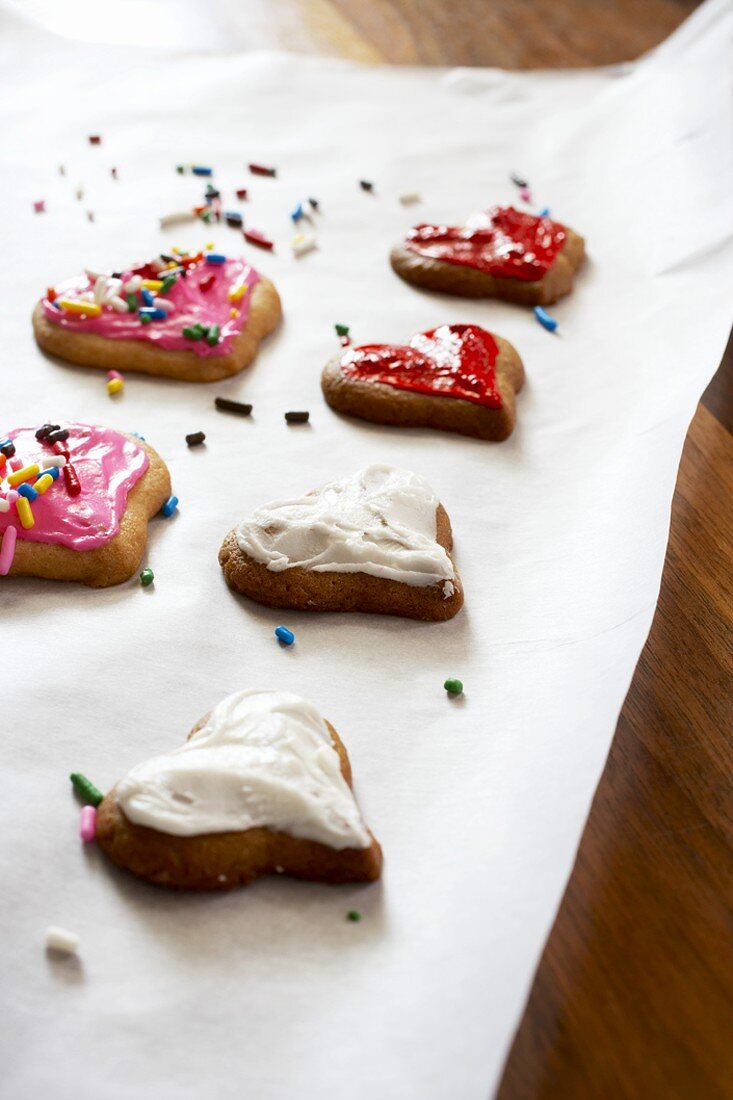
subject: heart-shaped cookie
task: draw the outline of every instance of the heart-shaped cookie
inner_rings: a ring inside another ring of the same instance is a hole
[[[403,469],[374,464],[352,476],[333,481],[302,497],[272,502],[259,508],[226,537],[218,556],[230,587],[268,606],[314,611],[357,611],[392,614],[429,621],[441,621],[453,617],[464,603],[461,583],[450,556],[452,536],[449,518],[430,485],[420,476]]]
[[[422,224],[412,228],[402,244],[391,252],[392,268],[403,278],[414,285],[466,297],[492,297],[534,305],[552,303],[572,289],[573,278],[584,257],[584,239],[571,229],[549,218],[521,212],[511,207],[496,206],[475,217],[466,226],[428,225]]]
[[[382,851],[363,821],[351,790],[351,773],[347,753],[335,730],[310,702],[292,693],[248,690],[227,697],[195,726],[184,746],[138,765],[106,795],[97,812],[96,840],[114,863],[155,884],[182,889],[228,889],[274,873],[332,883],[370,881],[380,877]]]
[[[34,310],[33,327],[40,347],[72,362],[103,369],[114,368],[201,382],[214,381],[238,372],[252,360],[262,339],[275,327],[281,315],[280,299],[273,284],[244,260],[211,253],[165,255],[110,275],[89,272],[49,288]]]
[[[97,588],[123,582],[135,572],[146,546],[148,519],[159,511],[171,492],[169,472],[159,456],[144,440],[107,428],[73,423],[16,429],[0,442],[0,576],[29,576],[78,581]]]
[[[327,402],[335,409],[346,414],[375,422],[406,427],[431,427],[489,440],[503,440],[511,434],[515,421],[515,396],[523,385],[524,373],[520,356],[509,342],[476,325],[443,325],[413,337],[408,346],[366,345],[356,347],[328,362],[322,374],[322,389]]]

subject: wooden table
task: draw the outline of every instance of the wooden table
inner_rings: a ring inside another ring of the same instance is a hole
[[[731,785],[733,764],[733,346],[703,399],[687,437],[672,513],[671,533],[657,614],[627,698],[569,884],[544,954],[499,1089],[500,1100],[598,1100],[712,1100],[733,1096],[733,828]],[[483,65],[519,68],[598,65],[634,58],[666,37],[696,5],[692,0],[368,0],[290,0],[274,5],[265,0],[248,0],[247,9],[257,12],[247,43],[398,64]]]

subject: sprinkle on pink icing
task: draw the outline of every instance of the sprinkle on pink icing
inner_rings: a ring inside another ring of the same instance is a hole
[[[35,522],[33,528],[25,529],[21,526],[15,507],[0,513],[0,535],[9,527],[16,528],[18,540],[57,544],[82,552],[98,549],[118,533],[129,492],[148,468],[149,460],[145,449],[121,433],[110,429],[77,424],[64,424],[70,433],[66,446],[82,487],[80,495],[69,497],[62,476],[43,494],[38,496],[31,505]],[[52,448],[35,439],[35,428],[22,428],[8,433],[25,464],[40,463],[54,454]]]
[[[131,339],[149,342],[165,350],[186,350],[202,357],[217,357],[229,353],[235,338],[242,330],[248,318],[252,289],[261,278],[258,272],[242,259],[227,259],[223,265],[213,265],[200,258],[188,271],[187,275],[179,278],[165,297],[174,307],[166,319],[142,324],[136,313],[118,313],[109,305],[103,306],[101,316],[83,318],[77,315],[60,311],[46,295],[42,300],[43,315],[51,322],[72,333],[92,333],[113,339]],[[54,288],[57,298],[76,298],[84,292],[93,291],[95,283],[86,275],[79,275],[61,283]],[[220,341],[211,347],[203,340],[193,341],[183,336],[182,329],[197,323],[207,327],[216,324],[220,325]],[[142,264],[121,273],[124,282],[137,273],[146,278],[163,279],[166,273],[158,273],[149,264]],[[244,282],[250,289],[235,302],[229,300],[229,291]],[[235,318],[231,316],[232,305],[239,312]],[[202,281],[206,289],[200,289]]]

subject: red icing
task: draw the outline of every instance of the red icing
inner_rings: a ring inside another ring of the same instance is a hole
[[[495,366],[499,348],[492,334],[477,325],[442,325],[413,337],[409,346],[367,345],[354,348],[341,358],[341,368],[345,376],[367,382],[386,384],[397,389],[443,397],[456,398],[495,409],[502,408],[502,401],[496,380]]]
[[[564,244],[567,234],[565,227],[549,218],[520,212],[511,207],[493,207],[482,216],[480,225],[459,227],[424,225],[413,226],[405,241],[405,247],[416,254],[462,266],[468,266],[497,277],[531,281],[539,280],[551,268]]]

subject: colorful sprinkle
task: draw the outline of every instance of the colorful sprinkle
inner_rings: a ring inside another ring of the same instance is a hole
[[[167,316],[166,310],[153,306],[151,301],[151,305],[142,307],[138,310],[138,317],[142,323],[148,323],[154,320],[164,320]]]
[[[526,188],[529,186],[527,181],[521,177],[516,174],[512,173],[510,177],[511,181],[519,188]]]
[[[540,212],[538,216],[542,218],[549,217],[551,213],[551,209],[548,207],[544,207]]]
[[[253,163],[249,163],[249,171],[253,174],[261,176],[274,177],[276,176],[276,168],[265,166]]]
[[[140,582],[142,587],[148,587],[154,582],[154,574],[153,570],[149,568],[144,568],[139,575]]]
[[[162,515],[168,518],[178,509],[179,499],[177,496],[173,495],[166,500],[161,509]]]
[[[234,413],[241,416],[250,416],[253,406],[247,403],[241,403],[234,400],[222,397],[215,397],[215,407],[219,410]]]
[[[75,469],[71,463],[67,463],[63,468],[63,474],[66,490],[69,496],[75,497],[79,495],[81,491],[81,485],[77,475]]]
[[[444,690],[450,695],[460,695],[463,691],[463,684],[459,679],[449,678],[444,683]]]
[[[297,257],[305,255],[317,249],[317,240],[312,236],[300,234],[293,238],[292,243],[293,254]]]
[[[210,346],[216,346],[220,340],[220,327],[217,323],[209,327],[205,337],[205,342]]]
[[[399,200],[402,205],[410,205],[418,203],[421,201],[421,195],[415,191],[413,192],[409,192],[403,193],[399,196]]]
[[[57,926],[49,926],[46,931],[45,936],[45,945],[47,949],[56,952],[67,955],[77,955],[81,940],[78,935],[72,932]]]
[[[235,192],[237,198],[241,201],[247,198],[247,188],[238,188]]]
[[[80,827],[79,831],[80,837],[86,843],[94,841],[96,832],[96,807],[93,805],[87,805],[82,808],[80,816]]]
[[[243,234],[246,241],[251,244],[267,250],[272,250],[274,246],[274,242],[269,239],[261,231],[254,229],[244,229]]]
[[[204,443],[206,437],[204,431],[198,431],[198,432],[187,434],[185,438],[187,445],[189,448],[198,446]]]
[[[359,922],[361,919],[361,912],[354,910],[349,910],[346,915],[346,919],[351,922]]]
[[[15,553],[17,537],[17,531],[15,527],[9,525],[4,532],[0,546],[0,576],[6,576],[9,572],[13,562]]]
[[[303,205],[299,202],[293,209],[290,214],[291,219],[296,223],[303,218],[304,211],[303,210]]]
[[[38,213],[45,212],[45,200],[35,200],[33,203],[34,212]]]
[[[309,419],[309,411],[289,411],[284,414],[286,422],[290,424],[294,424],[307,423]]]
[[[319,209],[319,201],[314,198],[308,198],[308,202],[312,210],[316,213]]]
[[[7,480],[12,487],[16,487],[22,483],[36,478],[40,473],[41,467],[36,463],[20,468],[8,476]]]
[[[226,224],[232,227],[239,228],[243,227],[243,218],[241,213],[234,211],[227,211],[223,213]]]
[[[531,204],[532,200],[531,193],[527,187],[522,187],[519,191],[519,195],[522,200],[526,203]]]
[[[337,335],[341,337],[349,335],[350,330],[349,326],[345,325],[341,323],[335,323],[334,327]]]
[[[373,182],[363,179],[359,181],[360,188],[366,192],[372,192],[374,187]]]
[[[294,643],[295,639],[294,633],[284,626],[280,625],[275,628],[274,633],[277,639],[285,646],[290,646]]]
[[[201,166],[192,166],[191,170],[194,175],[208,177],[213,175],[213,170],[211,167]]]
[[[101,307],[97,303],[64,298],[58,300],[58,306],[64,311],[72,314],[93,317],[99,316],[102,312]]]
[[[75,790],[87,804],[96,807],[102,802],[104,796],[100,790],[85,776],[81,773],[71,773],[69,778]]]
[[[189,223],[197,220],[197,214],[193,211],[179,211],[164,215],[159,217],[159,225],[161,229],[165,228]]]
[[[19,496],[24,497],[27,501],[31,502],[36,500],[39,494],[35,487],[23,482],[18,489]]]
[[[558,322],[552,317],[540,306],[535,306],[533,312],[538,322],[548,331],[553,332],[558,328]]]
[[[112,396],[120,392],[124,389],[124,380],[121,378],[114,378],[107,381],[106,386],[108,394]]]
[[[209,264],[219,266],[225,264],[228,258],[223,254],[212,252],[208,252],[205,256],[205,261]]]
[[[102,140],[100,134],[91,134],[88,139],[90,144],[97,145],[101,144]]]
[[[35,482],[33,487],[37,494],[43,494],[53,485],[55,478],[47,471]],[[56,472],[58,477],[58,469]]]

